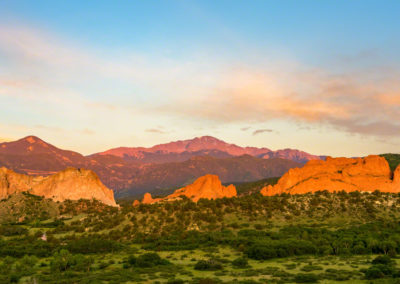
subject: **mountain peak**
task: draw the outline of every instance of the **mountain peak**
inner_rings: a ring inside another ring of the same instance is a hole
[[[188,141],[198,140],[206,142],[221,142],[225,143],[225,142],[219,139],[212,136],[210,136],[206,135],[206,136],[195,137],[194,139],[189,139]]]
[[[322,158],[299,150],[293,149],[285,149],[274,151],[264,147],[242,147],[235,144],[229,143],[209,135],[205,135],[185,140],[180,140],[153,146],[148,148],[142,147],[121,147],[108,150],[97,154],[102,155],[108,154],[121,157],[127,160],[138,160],[147,163],[171,162],[178,161],[187,160],[194,156],[198,156],[209,155],[215,157],[223,157],[249,155],[256,157],[265,159],[276,158],[289,159],[303,164],[310,160],[319,160]]]

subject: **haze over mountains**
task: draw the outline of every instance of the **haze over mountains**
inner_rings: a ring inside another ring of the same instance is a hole
[[[322,159],[323,157],[313,155],[297,150],[288,149],[273,151],[267,148],[243,147],[228,143],[210,136],[205,136],[192,139],[157,145],[149,148],[141,147],[121,147],[86,156],[76,152],[60,149],[34,136],[29,136],[16,141],[0,143],[0,166],[4,166],[17,172],[33,175],[49,175],[69,167],[86,168],[95,171],[105,185],[122,195],[133,195],[158,189],[166,189],[175,188],[189,184],[199,177],[206,174],[213,174],[218,175],[223,183],[252,181],[270,177],[281,176],[291,168],[300,167],[309,160]]]

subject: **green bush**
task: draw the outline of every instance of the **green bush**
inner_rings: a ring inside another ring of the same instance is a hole
[[[306,265],[300,269],[303,271],[308,272],[309,272],[317,270],[322,270],[324,269],[320,266],[312,265]]]
[[[395,262],[387,255],[381,255],[383,256],[378,256],[374,259],[372,260],[372,264],[378,264],[391,265]]]
[[[371,267],[366,270],[365,275],[366,279],[370,279],[368,280],[383,278],[386,276],[384,274],[379,268],[375,267]]]
[[[314,283],[318,282],[318,276],[314,274],[310,273],[311,274],[305,273],[297,273],[294,278],[294,282],[299,283]]]
[[[167,260],[163,259],[156,253],[146,253],[138,257],[132,256],[134,255],[129,256],[128,261],[127,261],[129,265],[136,267],[144,268],[157,266],[160,265],[167,265],[171,263]]]
[[[250,258],[258,260],[265,260],[277,257],[277,254],[275,250],[269,247],[261,245],[254,245],[250,247],[245,251],[245,252],[249,258]]]
[[[208,271],[220,270],[223,268],[221,264],[213,260],[201,260],[197,262],[194,267],[195,270]]]
[[[248,267],[248,261],[247,259],[243,257],[239,257],[232,261],[232,265],[237,268],[244,268]]]

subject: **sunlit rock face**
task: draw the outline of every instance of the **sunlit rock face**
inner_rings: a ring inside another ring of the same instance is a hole
[[[306,193],[326,190],[330,192],[339,191],[373,191],[378,190],[384,192],[400,192],[400,165],[393,174],[385,158],[378,156],[372,155],[364,158],[335,158],[327,157],[326,161],[318,160],[309,161],[304,167],[291,169],[280,179],[276,185],[264,187],[261,191],[261,194],[270,196],[283,193],[294,194],[302,194]]]
[[[114,197],[113,191],[102,184],[97,175],[92,171],[84,169],[68,168],[53,175],[45,177],[39,176],[29,176],[17,173],[4,167],[0,169],[0,199],[3,199],[16,192],[28,192],[32,194],[58,201],[86,199],[95,199],[105,204],[112,206],[117,206]]]
[[[228,198],[232,197],[237,196],[236,188],[233,185],[225,186],[222,185],[220,179],[215,175],[206,175],[199,178],[193,183],[185,187],[178,189],[172,194],[162,198],[153,199],[150,193],[146,193],[141,203],[148,204],[164,201],[171,201],[179,199],[183,196],[193,200],[195,202],[202,198],[207,199],[215,199],[227,197]]]

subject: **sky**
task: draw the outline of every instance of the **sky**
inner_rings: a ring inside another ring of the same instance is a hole
[[[315,154],[338,156],[358,156],[400,151],[400,1],[359,0],[245,1],[42,1],[0,0],[0,141],[10,141],[32,134],[59,147],[89,154],[120,146],[146,146],[207,135],[243,146],[267,147],[271,149],[296,148]]]

